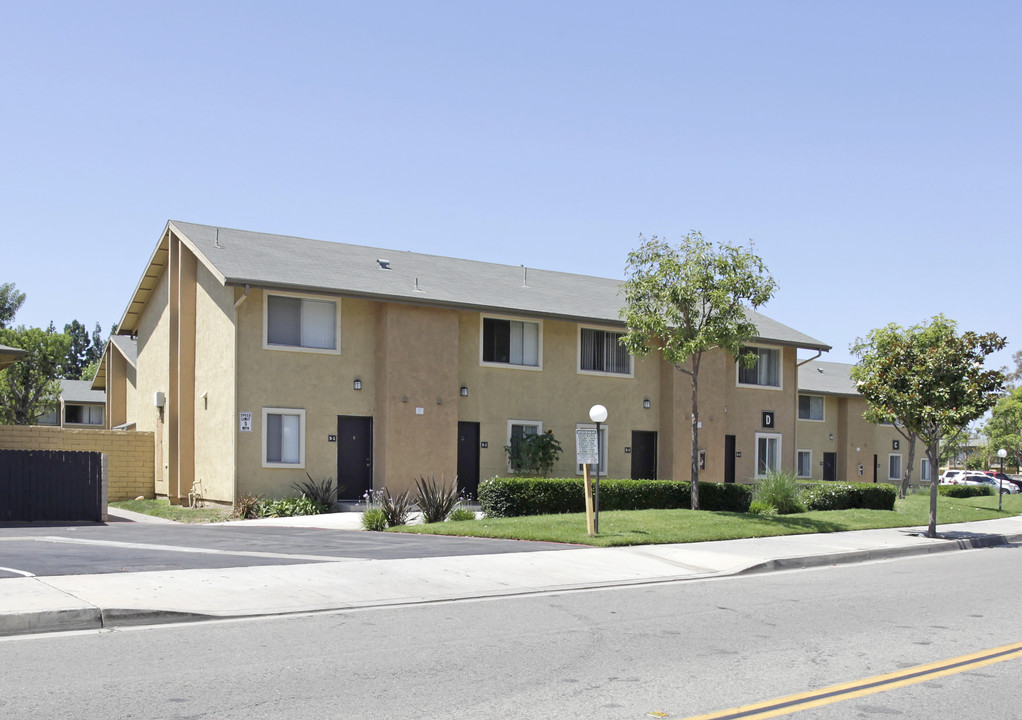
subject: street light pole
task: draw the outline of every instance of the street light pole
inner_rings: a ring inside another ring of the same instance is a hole
[[[1002,448],[998,450],[997,454],[1000,460],[1000,473],[1003,477],[1004,464],[1004,460],[1007,454],[1006,449]],[[1003,478],[999,477],[998,480],[998,488],[999,502],[998,509],[1001,510],[1003,493]]]
[[[600,464],[602,457],[602,452],[600,436],[600,427],[601,423],[605,422],[608,416],[608,410],[602,405],[596,404],[590,410],[590,420],[596,424],[597,455],[596,472],[594,486],[594,530],[597,534],[599,530],[598,524],[599,520],[599,488]]]

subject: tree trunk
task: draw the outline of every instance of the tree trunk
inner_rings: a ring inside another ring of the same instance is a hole
[[[698,368],[698,360],[695,369],[697,370],[691,375],[691,443],[691,487],[690,491],[691,509],[700,510],[699,493],[699,473],[698,458],[699,452],[698,437],[699,423],[697,390],[698,384],[697,376]]]
[[[907,466],[902,481],[900,493],[900,498],[905,499],[909,485],[914,463],[915,451],[915,445],[917,438],[917,433],[910,433],[907,438],[909,445],[909,452]],[[931,468],[931,475],[934,473]]]
[[[939,466],[935,461],[939,456],[939,451],[940,439],[938,434],[927,447],[927,455],[930,461],[931,467],[930,496],[930,506],[928,530],[926,536],[930,538],[937,538],[936,527],[937,501],[938,495],[938,483],[936,472]]]

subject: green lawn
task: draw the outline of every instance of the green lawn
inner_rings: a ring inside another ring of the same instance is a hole
[[[897,501],[894,511],[852,510],[811,512],[781,516],[751,515],[737,513],[678,510],[614,511],[600,513],[600,534],[594,538],[587,536],[585,514],[546,515],[515,518],[501,518],[395,527],[387,531],[560,542],[604,546],[694,542],[730,539],[910,526],[926,526],[928,522],[929,495],[911,495],[904,500]],[[981,497],[964,499],[938,498],[938,532],[942,524],[991,519],[1022,514],[1022,495],[1010,496],[1005,495],[1002,512],[997,511],[997,497]]]
[[[201,508],[192,508],[172,505],[165,499],[154,499],[150,500],[135,500],[111,502],[109,506],[164,518],[184,523],[200,523],[221,521],[228,519],[231,509],[226,507],[216,506]]]

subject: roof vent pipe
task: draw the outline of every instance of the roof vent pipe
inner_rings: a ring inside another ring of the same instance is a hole
[[[526,266],[522,265],[521,266],[523,269],[524,273],[523,280],[523,287],[529,287],[528,284],[528,269]]]

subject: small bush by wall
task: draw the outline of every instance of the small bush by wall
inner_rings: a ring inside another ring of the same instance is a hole
[[[940,485],[938,488],[938,495],[960,499],[964,498],[994,495],[994,488],[990,486],[980,485]]]
[[[820,483],[802,483],[802,498],[807,510],[831,510],[856,509],[893,510],[898,492],[897,488],[893,485],[877,483],[848,483],[820,482]]]
[[[495,477],[481,482],[478,496],[482,511],[489,517],[511,517],[529,515],[585,512],[584,483],[580,478],[557,479],[549,478],[519,478]],[[686,508],[690,507],[690,483],[662,480],[600,479],[600,511]],[[699,485],[701,509],[722,511],[747,512],[752,498],[752,489],[743,485],[704,482]]]

